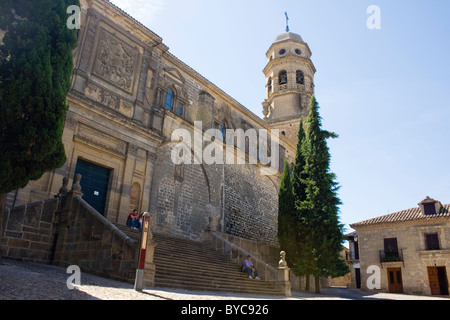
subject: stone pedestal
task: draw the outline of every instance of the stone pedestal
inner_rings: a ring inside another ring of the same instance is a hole
[[[277,270],[277,286],[282,293],[286,296],[291,296],[291,292],[290,273],[290,268],[288,268],[285,258],[286,254],[283,250],[282,252],[281,250],[280,255],[281,258],[279,262],[279,266]]]
[[[286,296],[290,297],[291,295],[290,271],[290,268],[286,267],[279,267],[277,270],[277,286],[282,293]]]

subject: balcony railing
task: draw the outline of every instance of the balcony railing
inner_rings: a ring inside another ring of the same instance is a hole
[[[380,257],[380,261],[381,263],[392,262],[404,262],[403,257],[403,253],[402,249],[397,249],[399,250],[386,252],[385,250],[380,250],[379,253]]]

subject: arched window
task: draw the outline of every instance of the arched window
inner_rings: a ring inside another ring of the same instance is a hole
[[[299,84],[304,84],[304,75],[302,71],[298,70],[297,72],[296,70],[296,82]]]
[[[288,80],[287,82],[287,72],[283,70],[279,74],[279,83],[280,85],[287,84]]]
[[[166,95],[164,107],[169,110],[173,111],[174,103],[175,94],[173,89],[171,88],[169,88]]]

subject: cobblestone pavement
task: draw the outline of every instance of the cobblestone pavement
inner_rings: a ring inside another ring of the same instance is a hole
[[[320,295],[310,293],[294,291],[291,297],[214,293],[216,292],[201,292],[156,288],[146,289],[142,292],[135,291],[133,285],[83,273],[81,275],[81,285],[76,286],[75,290],[68,290],[67,281],[71,274],[66,273],[66,269],[53,266],[22,262],[3,258],[3,265],[0,265],[0,300],[134,300],[157,300],[161,301],[168,300],[364,300],[373,299],[406,300],[422,300],[449,299],[444,298],[385,294],[373,294],[363,293],[358,290],[351,290],[335,288],[324,289]]]

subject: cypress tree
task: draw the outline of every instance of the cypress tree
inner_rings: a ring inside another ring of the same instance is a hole
[[[306,187],[305,166],[306,162],[305,155],[306,137],[302,118],[299,127],[295,163],[293,168],[292,177],[292,183],[294,198],[293,218],[291,220],[292,225],[295,226],[295,234],[292,234],[292,241],[295,243],[294,248],[291,253],[287,256],[288,262],[294,274],[298,276],[306,276],[306,290],[309,290],[309,275],[312,271],[310,264],[311,259],[308,248],[309,246],[309,233],[306,226],[303,222],[296,207],[300,205],[306,200]]]
[[[308,233],[307,249],[310,259],[306,264],[305,268],[309,268],[316,280],[316,292],[319,292],[319,277],[340,276],[348,272],[348,268],[340,257],[343,239],[343,226],[339,221],[339,206],[341,202],[337,194],[339,187],[335,180],[336,176],[330,172],[330,155],[326,140],[330,138],[337,138],[336,134],[322,129],[321,118],[319,114],[319,106],[313,95],[309,108],[309,115],[307,120],[306,141],[304,147],[305,156],[306,200],[298,205],[299,216]]]
[[[292,182],[294,195],[295,199],[295,203],[300,203],[306,199],[306,190],[304,168],[305,170],[305,158],[304,151],[305,145],[304,147],[306,137],[303,123],[303,119],[302,119],[299,126],[297,146],[295,162],[292,175]]]
[[[30,180],[39,179],[45,172],[62,166],[66,160],[62,137],[65,115],[68,107],[66,98],[71,85],[71,77],[73,69],[73,59],[72,52],[77,42],[77,30],[70,30],[67,26],[67,8],[71,5],[79,5],[78,0],[2,0],[0,15],[0,58],[0,231],[2,228],[2,219],[7,193],[26,186]]]
[[[283,250],[287,253],[287,258],[288,263],[291,263],[291,259],[293,259],[295,255],[296,247],[295,249],[296,243],[295,241],[296,237],[296,232],[295,230],[296,226],[294,208],[294,197],[291,180],[291,174],[288,161],[285,158],[283,172],[282,174],[278,197],[278,237],[281,248]]]

